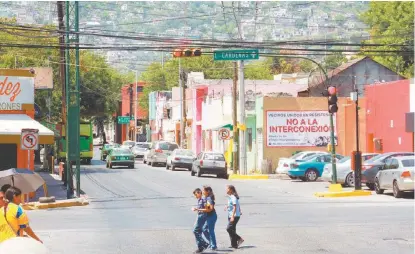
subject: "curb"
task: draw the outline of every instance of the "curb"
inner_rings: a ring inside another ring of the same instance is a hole
[[[47,209],[60,208],[64,208],[78,206],[84,206],[89,205],[89,201],[85,199],[81,198],[76,198],[78,199],[73,199],[57,201],[52,203],[43,203],[35,202],[29,203],[22,205],[25,210],[40,210]]]
[[[368,196],[372,195],[372,191],[358,190],[356,191],[350,191],[332,192],[325,192],[315,193],[314,195],[317,197],[351,197],[364,196]]]
[[[269,176],[267,175],[230,175],[229,178],[229,180],[265,180],[269,179]]]

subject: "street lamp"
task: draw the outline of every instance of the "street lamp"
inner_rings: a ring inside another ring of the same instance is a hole
[[[352,99],[355,103],[355,112],[356,117],[355,121],[356,135],[356,151],[352,154],[353,160],[353,164],[352,166],[354,170],[354,174],[355,190],[361,190],[361,169],[362,161],[361,152],[359,146],[359,114],[358,93],[358,88],[356,82],[356,76],[353,76],[354,90],[354,91],[350,93],[351,101]]]

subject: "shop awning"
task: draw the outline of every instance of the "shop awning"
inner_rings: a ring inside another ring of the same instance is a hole
[[[233,125],[231,124],[225,124],[227,125],[222,125],[212,129],[213,130],[217,130],[225,128],[230,129],[232,132],[233,128]]]
[[[53,144],[54,140],[54,132],[41,124],[27,115],[23,114],[0,114],[0,143],[13,143],[20,144],[21,130],[26,128],[35,129],[39,129],[39,144]]]

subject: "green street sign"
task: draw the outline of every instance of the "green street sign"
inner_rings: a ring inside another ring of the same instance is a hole
[[[259,59],[259,50],[257,49],[242,49],[240,50],[224,50],[214,51],[214,60],[219,61],[224,61],[249,60],[254,60]]]
[[[130,120],[134,120],[134,117],[130,118],[130,116],[118,116],[118,124],[129,124],[130,122]]]

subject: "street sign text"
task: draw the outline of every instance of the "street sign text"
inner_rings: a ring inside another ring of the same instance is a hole
[[[254,60],[259,59],[259,50],[257,49],[248,49],[244,50],[228,50],[214,51],[214,60],[218,61],[223,60],[233,61],[240,60]]]

